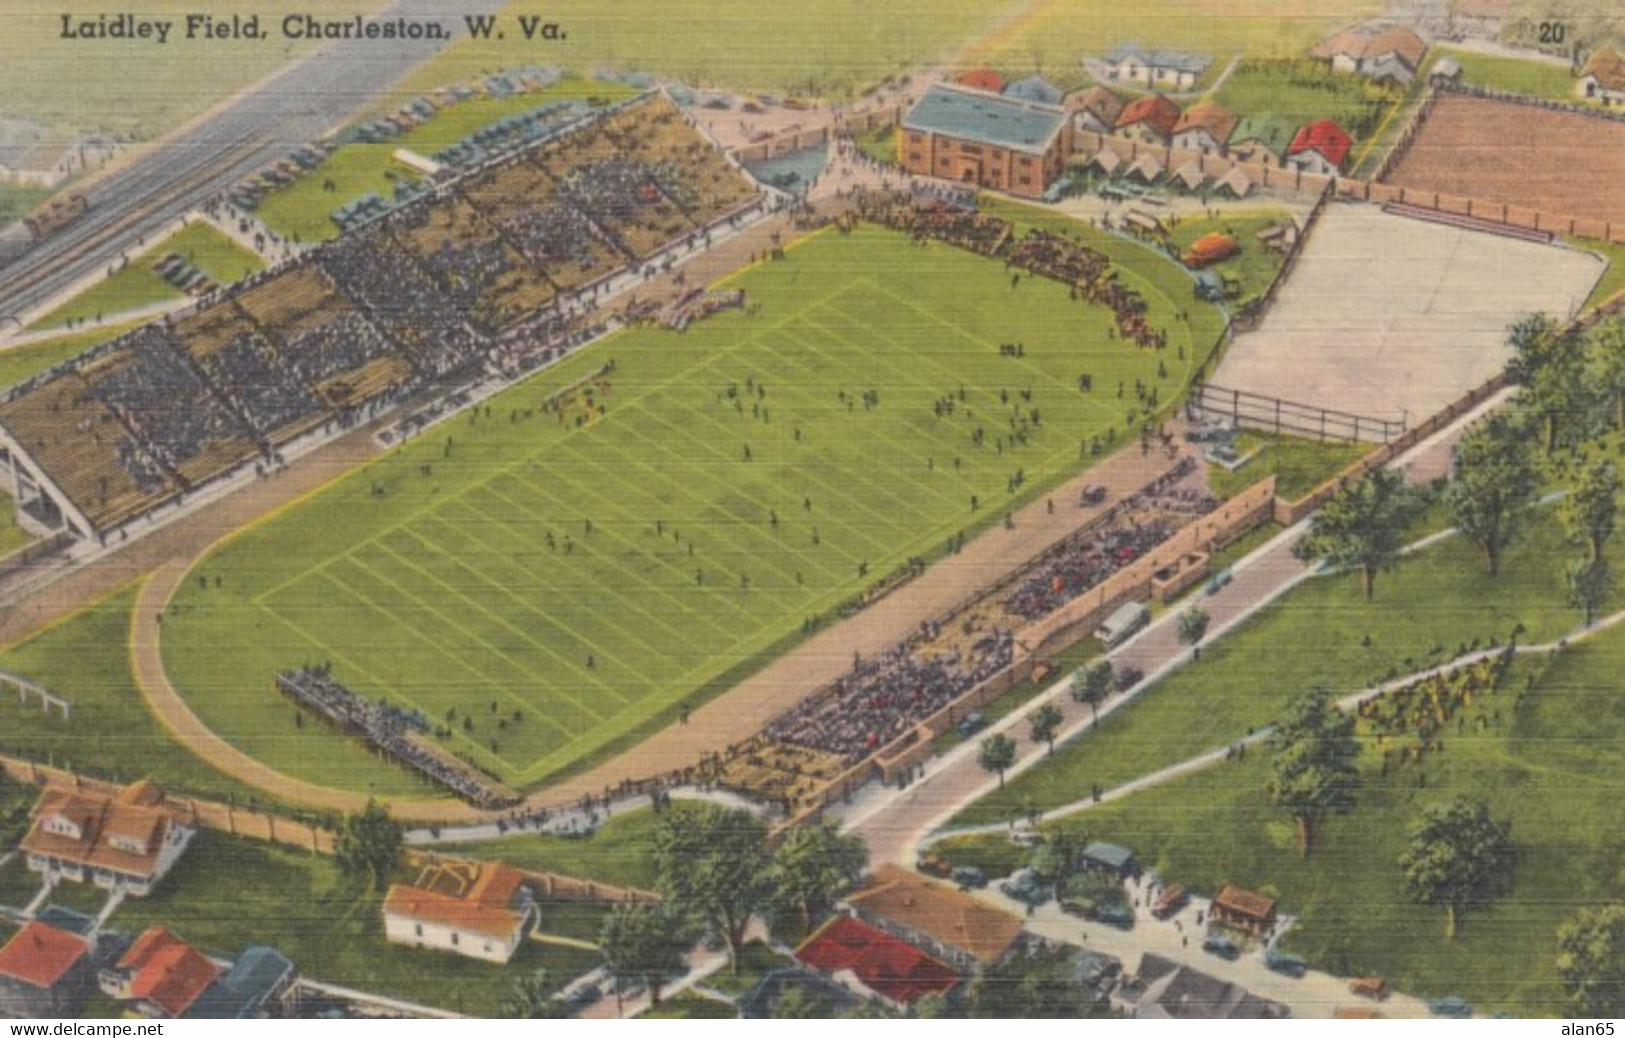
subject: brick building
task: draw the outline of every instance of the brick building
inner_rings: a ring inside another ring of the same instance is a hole
[[[1029,198],[1039,198],[1062,170],[1070,145],[1070,125],[1065,108],[989,94],[949,85],[933,86],[903,119],[899,140],[899,163],[907,172],[989,188]]]

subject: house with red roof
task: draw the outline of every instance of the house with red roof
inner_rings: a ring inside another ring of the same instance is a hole
[[[1002,94],[1006,86],[1005,81],[1000,74],[989,68],[978,68],[966,72],[957,77],[955,82],[962,86],[995,94]]]
[[[123,1002],[131,1002],[142,1016],[155,1019],[177,1019],[185,1015],[222,973],[221,967],[160,923],[146,930],[112,968],[103,970],[98,979],[101,990],[110,997]]]
[[[845,904],[860,921],[927,951],[932,956],[965,972],[976,972],[999,961],[1017,942],[1022,932],[1022,919],[990,906],[950,886],[926,879],[896,866],[885,864],[878,867],[866,885],[846,897]]]
[[[1333,71],[1357,73],[1378,82],[1389,81],[1404,85],[1409,84],[1420,69],[1428,47],[1427,43],[1410,28],[1403,26],[1359,26],[1342,30],[1311,50],[1311,56],[1329,62]]]
[[[34,919],[0,949],[0,1017],[38,1018],[72,1013],[82,1003],[95,974],[90,964],[91,945],[85,938]]]
[[[1583,69],[1577,82],[1576,93],[1581,98],[1603,101],[1604,105],[1625,104],[1625,61],[1611,47],[1602,47],[1592,53]]]
[[[386,939],[392,943],[443,950],[482,960],[501,963],[509,962],[539,917],[535,902],[519,871],[502,863],[484,863],[458,860],[428,865],[415,883],[391,885],[383,906]]]
[[[1200,152],[1204,154],[1223,154],[1230,138],[1239,124],[1238,117],[1223,107],[1211,101],[1201,101],[1183,112],[1173,128],[1172,140],[1175,147]]]
[[[1299,129],[1286,153],[1286,165],[1306,172],[1329,176],[1337,175],[1352,146],[1352,138],[1332,120],[1321,120],[1307,124]]]
[[[196,831],[163,809],[163,792],[152,782],[139,782],[111,796],[86,790],[48,789],[41,798],[30,829],[21,844],[29,869],[55,879],[89,884],[142,897],[150,892],[180,858]]]
[[[1134,101],[1122,109],[1116,125],[1116,132],[1120,135],[1149,144],[1168,145],[1181,114],[1180,109],[1169,99],[1159,94],[1152,94]]]
[[[830,975],[863,997],[877,997],[899,1008],[907,1006],[928,994],[945,994],[957,985],[961,978],[959,972],[905,941],[857,919],[838,915],[809,937],[794,954],[797,960],[813,970]]]

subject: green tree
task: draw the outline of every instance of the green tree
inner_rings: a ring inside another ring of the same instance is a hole
[[[1558,506],[1559,518],[1570,540],[1587,548],[1590,562],[1600,561],[1605,544],[1615,531],[1617,515],[1618,474],[1611,462],[1600,461],[1586,467],[1580,474],[1576,484]]]
[[[1511,328],[1509,339],[1515,356],[1508,366],[1508,374],[1521,388],[1519,402],[1542,423],[1545,450],[1549,455],[1558,445],[1564,420],[1584,412],[1587,396],[1584,343],[1579,334],[1542,314],[1520,321]]]
[[[1362,478],[1340,488],[1314,516],[1310,533],[1297,547],[1300,558],[1320,559],[1337,568],[1359,570],[1362,574],[1365,598],[1372,599],[1377,572],[1393,567],[1399,556],[1405,529],[1415,510],[1415,495],[1405,486],[1403,473],[1390,469],[1375,469]]]
[[[1579,1016],[1613,1018],[1625,1017],[1625,905],[1617,904],[1583,909],[1561,925],[1557,933],[1557,969],[1569,996],[1571,1010]]]
[[[1009,954],[983,971],[971,986],[969,994],[969,1015],[974,1018],[995,1019],[1076,1019],[1101,1018],[1108,1015],[1109,1009],[1098,994],[1078,979],[1077,958],[1081,951],[1063,944]]]
[[[833,1014],[833,1007],[828,1000],[801,986],[794,986],[787,991],[772,1005],[771,1018],[781,1020],[814,1019],[830,1019]]]
[[[547,970],[538,969],[532,973],[515,980],[509,994],[498,1007],[497,1017],[507,1019],[567,1019],[573,1015],[568,1006],[556,997],[556,993],[548,981]]]
[[[1583,614],[1585,626],[1589,627],[1594,621],[1596,614],[1613,590],[1613,574],[1606,560],[1599,558],[1594,560],[1582,558],[1571,561],[1565,569],[1565,579],[1569,603]]]
[[[1480,548],[1488,574],[1497,575],[1502,550],[1515,539],[1537,485],[1537,472],[1524,430],[1504,413],[1498,413],[1471,428],[1455,448],[1454,475],[1444,494],[1457,528]]]
[[[1089,705],[1091,709],[1092,726],[1098,726],[1098,705],[1106,699],[1111,690],[1114,677],[1113,666],[1109,660],[1102,660],[1089,668],[1081,668],[1074,673],[1070,690],[1071,696],[1075,701]]]
[[[1063,718],[1060,710],[1054,703],[1045,703],[1036,709],[1029,717],[1030,735],[1033,741],[1047,743],[1047,754],[1053,754],[1055,736]]]
[[[1485,907],[1512,887],[1516,856],[1509,823],[1493,820],[1487,802],[1460,797],[1449,803],[1428,808],[1411,830],[1409,847],[1399,859],[1409,897],[1418,903],[1447,909],[1446,937],[1453,940],[1459,931],[1462,917],[1473,910]]]
[[[362,811],[348,815],[341,824],[335,840],[335,855],[342,869],[352,876],[365,877],[373,890],[381,890],[388,884],[390,875],[400,862],[404,847],[404,837],[398,824],[393,820],[384,806],[370,799]]]
[[[840,895],[855,886],[862,876],[868,864],[868,852],[862,838],[855,834],[842,834],[831,822],[824,821],[815,824],[790,828],[773,853],[771,880],[778,903],[799,913],[804,931],[810,931],[813,911],[830,904]]]
[[[1275,755],[1265,789],[1275,805],[1286,810],[1297,825],[1299,859],[1308,858],[1316,832],[1330,813],[1351,811],[1361,782],[1355,762],[1360,746],[1354,737],[1355,719],[1339,710],[1326,690],[1316,690],[1293,699],[1270,739]]]
[[[664,813],[656,831],[653,850],[657,887],[673,909],[690,917],[724,940],[728,949],[731,971],[738,973],[738,952],[753,914],[769,906],[774,892],[765,825],[747,810],[704,804],[687,811]]]
[[[1209,628],[1211,617],[1207,612],[1197,607],[1192,607],[1181,614],[1178,623],[1178,639],[1180,644],[1192,647],[1194,660],[1200,661],[1201,643]]]
[[[997,773],[999,780],[999,789],[1003,788],[1005,771],[1015,762],[1017,748],[1013,740],[1002,734],[994,734],[982,740],[979,749],[978,759],[981,766],[987,771]]]
[[[684,955],[691,943],[685,940],[683,921],[670,911],[659,905],[618,905],[603,920],[598,943],[607,969],[618,978],[638,978],[649,989],[652,1006],[659,1004],[661,988],[667,978],[684,971]]]
[[[1625,320],[1616,319],[1600,326],[1594,331],[1591,340],[1592,369],[1590,377],[1600,397],[1608,406],[1610,421],[1616,431],[1625,431]]]

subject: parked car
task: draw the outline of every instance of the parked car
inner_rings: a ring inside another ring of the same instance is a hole
[[[1090,917],[1099,922],[1108,925],[1124,930],[1129,930],[1133,928],[1135,921],[1135,916],[1131,907],[1121,903],[1108,903],[1101,905],[1097,904],[1090,913]]]
[[[1189,894],[1182,886],[1175,884],[1164,889],[1154,904],[1152,910],[1153,916],[1160,920],[1166,920],[1179,911],[1189,902]]]
[[[1051,884],[1039,880],[1031,868],[1023,868],[1014,873],[1000,885],[999,890],[1006,896],[1030,906],[1040,905],[1048,901],[1051,895]]]
[[[1378,976],[1367,976],[1353,979],[1349,984],[1350,993],[1377,1001],[1384,999],[1387,994],[1386,978]]]
[[[972,866],[960,866],[952,869],[951,876],[952,881],[962,889],[981,889],[987,886],[988,880],[984,872],[979,868]]]
[[[1474,1013],[1471,1004],[1459,997],[1449,996],[1428,1001],[1428,1008],[1434,1015],[1460,1019],[1470,1018]]]
[[[921,855],[917,860],[916,866],[917,870],[924,874],[940,878],[948,878],[954,870],[949,862],[938,855],[928,852]]]
[[[980,712],[972,712],[959,721],[956,727],[958,734],[963,738],[968,739],[987,726],[987,721]]]
[[[1272,948],[1265,954],[1265,966],[1273,971],[1292,978],[1302,978],[1308,971],[1308,965],[1307,961],[1297,956],[1282,952]]]
[[[1241,948],[1228,936],[1221,933],[1214,933],[1205,938],[1202,946],[1204,951],[1227,960],[1235,960],[1241,955]]]

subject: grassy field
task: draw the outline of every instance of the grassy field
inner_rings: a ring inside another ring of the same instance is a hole
[[[257,792],[218,772],[175,742],[149,711],[136,686],[128,655],[129,622],[137,590],[134,585],[25,641],[0,652],[0,667],[35,681],[68,699],[72,706],[71,718],[65,722],[56,711],[46,715],[36,704],[20,705],[14,696],[0,696],[0,752],[13,752],[126,782],[149,776],[169,790],[219,798],[236,797],[241,804]]]
[[[1500,91],[1565,102],[1579,102],[1575,95],[1575,78],[1566,66],[1516,58],[1489,55],[1447,47],[1440,47],[1432,51],[1428,65],[1429,69],[1442,57],[1450,57],[1462,67],[1462,82]]]
[[[199,565],[211,587],[188,582],[165,621],[165,665],[201,716],[222,735],[278,767],[346,786],[380,768],[365,752],[264,720],[283,713],[270,681],[278,669],[324,659],[356,691],[418,708],[453,728],[452,748],[515,782],[534,784],[626,737],[672,721],[680,703],[702,698],[795,638],[807,617],[826,613],[913,556],[934,554],[955,533],[987,523],[1077,468],[1081,439],[1125,421],[1114,397],[1077,392],[1078,373],[1089,369],[1100,385],[1141,377],[1156,384],[1158,358],[1106,340],[1107,310],[1073,302],[1059,284],[1026,277],[1014,290],[999,266],[948,246],[916,247],[899,235],[866,226],[847,238],[829,232],[730,282],[746,290],[752,306],[675,334],[651,329],[623,334],[352,475],[278,519],[241,534]],[[1169,262],[1129,243],[1110,243],[1128,264],[1121,277],[1146,292],[1154,322],[1171,326],[1165,399],[1172,402],[1191,366],[1192,343],[1172,313],[1190,307],[1205,346],[1219,319],[1176,288],[1184,276]],[[1001,444],[1016,418],[1037,413],[1025,445]],[[547,411],[548,399],[586,380],[596,389]],[[996,346],[1021,334],[1025,358],[999,357]],[[932,405],[964,392],[952,417],[934,417]]]
[[[899,128],[894,125],[882,125],[856,136],[853,141],[860,152],[871,159],[885,165],[896,166],[898,156],[897,147]]]
[[[49,195],[48,189],[9,183],[0,183],[0,227],[6,226],[22,218]]]
[[[639,1015],[639,1020],[737,1019],[737,1009],[730,1004],[686,992],[662,1001],[661,1005]]]
[[[1209,268],[1221,276],[1236,280],[1240,287],[1237,295],[1226,302],[1233,312],[1262,295],[1273,281],[1285,262],[1285,254],[1266,247],[1256,236],[1260,231],[1292,220],[1293,212],[1283,208],[1227,210],[1215,218],[1184,218],[1169,232],[1181,255],[1198,239],[1210,233],[1219,232],[1233,236],[1240,246],[1240,253]]]
[[[428,157],[506,116],[523,113],[552,102],[593,98],[612,104],[634,94],[632,89],[620,84],[567,79],[536,93],[497,98],[477,97],[443,110],[400,137],[380,143],[356,142],[339,147],[318,166],[292,183],[267,195],[255,213],[266,225],[283,237],[296,242],[326,241],[338,236],[338,227],[329,217],[336,209],[370,192],[387,199],[393,197],[395,177],[418,179],[422,174],[392,158],[402,148]]]
[[[0,65],[0,96],[6,99],[6,113],[65,129],[105,128],[147,139],[165,132],[274,70],[293,55],[307,52],[312,46],[283,39],[275,27],[286,13],[302,13],[309,8],[291,0],[225,0],[206,9],[218,20],[257,12],[272,38],[259,40],[179,40],[186,14],[200,9],[181,0],[155,0],[140,7],[139,16],[180,21],[163,46],[122,39],[61,40],[61,13],[94,17],[94,12],[67,9],[51,0],[16,0],[7,6],[8,45]],[[352,9],[360,15],[383,5],[365,1]]]
[[[1072,86],[1083,81],[1082,55],[1099,56],[1122,42],[1135,41],[1146,47],[1184,49],[1207,55],[1214,61],[1207,77],[1216,77],[1232,56],[1281,57],[1298,55],[1342,25],[1377,12],[1381,6],[1365,0],[1143,0],[1134,4],[1113,4],[1098,0],[1040,0],[970,47],[957,64],[966,67],[987,64],[1015,78],[1039,72],[1059,85]]]
[[[230,958],[250,944],[270,943],[293,961],[302,976],[474,1015],[492,1016],[516,979],[546,968],[550,983],[558,987],[596,964],[595,952],[528,941],[510,964],[500,966],[446,953],[388,944],[383,938],[382,893],[362,889],[341,873],[334,860],[204,830],[160,888],[147,898],[127,900],[113,917],[111,926],[134,933],[160,921],[206,952]],[[544,930],[550,903],[543,903]]]
[[[501,860],[517,867],[539,871],[550,871],[611,884],[653,889],[655,877],[650,851],[662,815],[642,809],[617,814],[602,823],[590,837],[522,835],[481,842],[442,845],[436,849],[486,860]],[[685,807],[679,802],[672,809],[681,813]]]
[[[1221,498],[1232,497],[1271,474],[1277,476],[1277,495],[1285,500],[1295,501],[1337,474],[1374,449],[1374,445],[1362,443],[1323,443],[1305,438],[1244,431],[1237,436],[1236,449],[1238,456],[1244,456],[1256,450],[1258,454],[1244,466],[1233,472],[1211,463],[1208,468],[1210,489]]]
[[[1321,685],[1342,694],[1373,685],[1395,672],[1406,673],[1439,663],[1475,641],[1506,640],[1518,623],[1526,625],[1525,643],[1550,640],[1577,626],[1580,616],[1565,603],[1559,562],[1569,552],[1549,511],[1527,540],[1508,550],[1500,577],[1485,576],[1472,544],[1454,537],[1406,559],[1396,571],[1379,577],[1374,601],[1365,601],[1356,574],[1313,578],[1256,615],[1242,629],[1204,649],[1202,661],[1175,672],[1129,706],[1103,719],[1097,729],[1058,749],[1052,759],[1015,778],[956,817],[953,826],[999,822],[1080,799],[1095,783],[1108,788],[1223,746],[1272,721],[1291,696]]]
[[[87,319],[97,321],[155,303],[184,298],[184,293],[164,280],[153,266],[170,253],[178,254],[222,285],[230,284],[264,268],[264,260],[208,224],[193,223],[175,232],[131,260],[129,264],[34,322],[31,329],[44,329],[62,326],[73,320]]]
[[[1298,860],[1292,823],[1269,805],[1263,790],[1269,771],[1268,753],[1261,751],[1059,823],[1064,828],[1132,847],[1168,881],[1211,895],[1227,881],[1280,898],[1283,910],[1302,919],[1284,943],[1318,967],[1344,974],[1378,974],[1409,993],[1464,996],[1481,1012],[1561,1016],[1561,991],[1554,967],[1554,934],[1560,922],[1578,908],[1620,899],[1625,889],[1614,819],[1625,784],[1625,708],[1617,700],[1618,675],[1625,669],[1625,631],[1616,630],[1563,654],[1548,667],[1529,663],[1514,670],[1511,683],[1482,704],[1505,719],[1480,731],[1473,725],[1448,739],[1448,751],[1383,777],[1376,753],[1363,754],[1364,787],[1355,812],[1328,822],[1308,862]],[[1461,794],[1485,797],[1496,816],[1510,818],[1519,854],[1514,889],[1487,913],[1467,916],[1460,937],[1445,940],[1443,911],[1417,907],[1405,898],[1397,859],[1406,846],[1405,832],[1422,807]],[[1008,840],[996,838],[948,849],[948,857],[1006,864]],[[1527,675],[1539,673],[1531,692],[1519,695]]]
[[[1377,85],[1357,75],[1331,74],[1322,63],[1300,56],[1292,59],[1254,60],[1241,63],[1213,94],[1211,99],[1248,121],[1233,135],[1236,141],[1258,136],[1277,151],[1284,150],[1299,126],[1320,119],[1333,119],[1358,141],[1371,135],[1387,113],[1399,100],[1403,92]]]
[[[1583,308],[1599,306],[1625,290],[1625,244],[1604,243],[1590,239],[1567,238],[1567,242],[1573,247],[1596,254],[1604,258],[1608,265],[1606,270],[1584,303]]]

